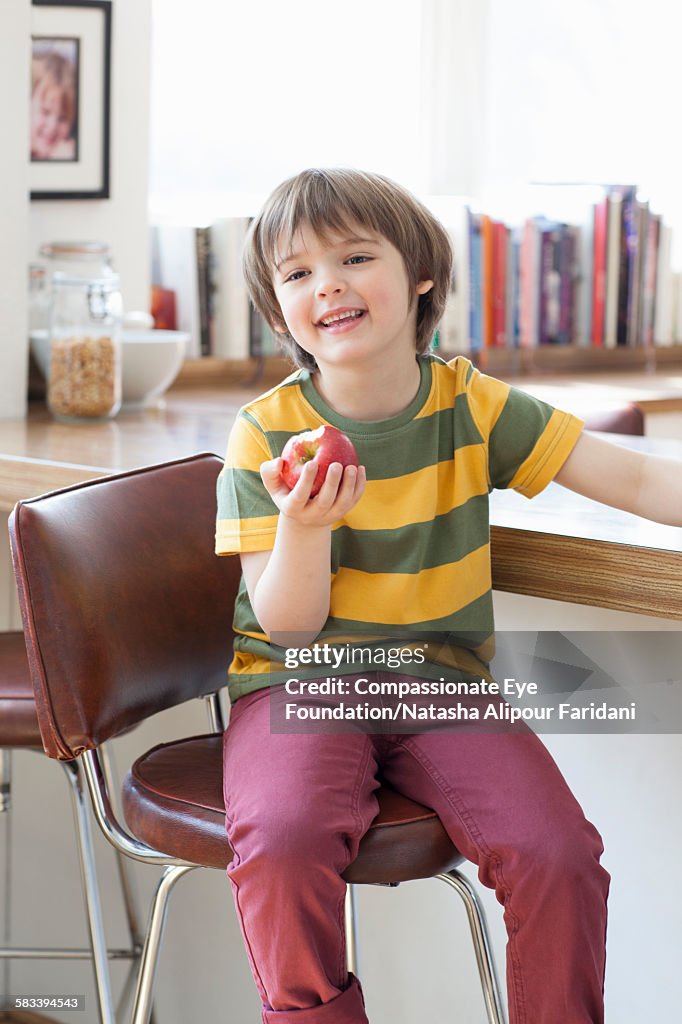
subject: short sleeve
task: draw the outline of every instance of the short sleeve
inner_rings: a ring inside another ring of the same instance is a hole
[[[513,488],[528,497],[533,497],[546,487],[556,475],[575,445],[583,429],[583,421],[501,381],[483,374],[471,367],[468,375],[467,392],[472,417],[487,446],[490,488]]]
[[[263,484],[260,474],[260,464],[273,457],[262,429],[243,408],[237,416],[229,437],[225,463],[217,480],[217,514],[215,548],[216,554],[223,555],[252,551],[273,549],[277,528],[278,510]]]

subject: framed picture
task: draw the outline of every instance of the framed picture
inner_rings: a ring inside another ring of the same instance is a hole
[[[104,199],[109,197],[111,54],[111,0],[32,0],[31,21],[30,174],[31,199]]]

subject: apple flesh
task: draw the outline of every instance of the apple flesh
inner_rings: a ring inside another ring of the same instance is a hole
[[[306,464],[311,461],[317,465],[317,473],[309,496],[314,497],[319,491],[326,477],[329,466],[336,461],[345,467],[349,465],[358,466],[358,456],[352,441],[340,430],[330,425],[324,425],[315,430],[307,431],[291,437],[286,443],[282,452],[283,465],[281,472],[282,478],[289,489],[293,489],[301,475]]]

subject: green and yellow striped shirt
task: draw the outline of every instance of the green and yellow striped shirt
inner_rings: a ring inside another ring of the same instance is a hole
[[[289,436],[329,422],[349,435],[367,472],[367,489],[358,504],[332,528],[330,612],[319,641],[334,636],[341,642],[429,646],[426,661],[400,669],[412,675],[438,680],[448,668],[447,679],[487,677],[494,632],[492,604],[488,496],[492,489],[510,487],[531,498],[553,479],[577,441],[583,425],[580,420],[476,370],[464,356],[446,362],[433,355],[418,358],[421,379],[418,392],[406,410],[386,421],[356,422],[338,415],[321,400],[308,371],[299,370],[240,410],[229,438],[225,465],[218,479],[217,554],[273,549],[279,513],[260,480],[260,463],[280,455]],[[254,690],[287,680],[281,649],[270,643],[256,619],[242,578],[235,609],[236,644],[228,681],[231,702]],[[295,673],[305,679],[327,674],[319,665]],[[355,663],[333,668],[336,675],[359,670]]]

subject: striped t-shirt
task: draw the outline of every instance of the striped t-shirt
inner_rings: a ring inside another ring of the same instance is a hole
[[[230,435],[225,464],[218,481],[217,554],[225,554],[273,549],[279,513],[260,479],[260,463],[279,456],[289,436],[329,422],[349,435],[368,474],[364,496],[332,529],[330,614],[317,643],[330,635],[339,644],[361,643],[396,650],[396,642],[429,652],[422,663],[412,663],[400,670],[421,678],[441,679],[447,666],[449,679],[487,678],[493,632],[488,493],[494,488],[511,487],[532,498],[553,479],[576,443],[583,425],[580,420],[476,370],[468,359],[460,356],[447,363],[431,354],[418,358],[421,382],[415,398],[401,414],[383,421],[357,422],[339,415],[321,400],[309,371],[297,370],[277,386],[241,408]],[[231,701],[257,689],[285,681],[291,674],[282,663],[283,649],[271,644],[256,619],[242,578],[234,613],[235,648],[227,682]],[[298,667],[296,676],[312,679],[328,673],[313,664],[306,670]],[[359,670],[355,661],[333,667],[335,675]]]

